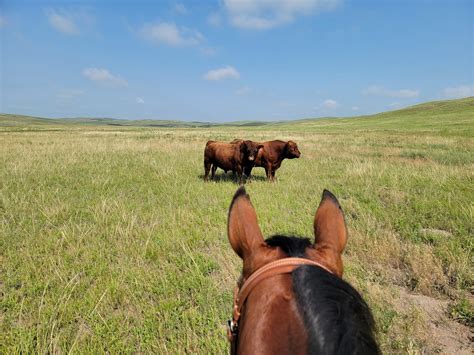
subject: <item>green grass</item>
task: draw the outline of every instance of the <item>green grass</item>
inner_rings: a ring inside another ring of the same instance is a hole
[[[263,169],[254,169],[256,178],[247,186],[265,236],[282,232],[311,237],[313,217],[324,187],[336,193],[345,212],[350,236],[345,254],[346,278],[362,292],[372,308],[378,325],[378,338],[385,352],[430,351],[432,345],[423,327],[419,309],[401,306],[400,289],[442,299],[453,298],[452,318],[465,322],[473,316],[467,297],[473,286],[473,253],[474,99],[470,99],[426,104],[403,110],[353,119],[304,120],[293,123],[269,123],[260,128],[248,125],[184,128],[128,127],[46,120],[5,115],[0,117],[0,231],[1,353],[88,352],[227,353],[224,323],[231,313],[232,289],[240,271],[241,263],[228,244],[226,233],[227,208],[238,185],[218,171],[219,181],[204,184],[202,154],[207,139],[229,140],[239,136],[260,141],[277,138],[297,141],[303,158],[285,161],[277,173],[278,183],[266,183]]]
[[[460,298],[456,303],[452,304],[450,308],[449,308],[451,316],[458,321],[471,327],[472,329],[474,326],[474,308],[467,298]]]

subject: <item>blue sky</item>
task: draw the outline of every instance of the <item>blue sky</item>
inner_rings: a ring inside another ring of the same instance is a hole
[[[0,0],[0,112],[50,117],[107,117],[137,119],[143,118],[212,121],[290,119],[329,116],[352,116],[390,110],[426,101],[474,96],[474,67],[473,2],[458,0],[370,0],[300,0],[130,1],[42,1]]]

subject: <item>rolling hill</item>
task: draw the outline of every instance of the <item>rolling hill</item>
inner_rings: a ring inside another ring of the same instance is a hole
[[[468,135],[474,135],[474,96],[462,99],[427,102],[402,109],[363,116],[336,118],[311,118],[289,121],[268,122],[256,121],[238,121],[226,123],[194,122],[171,120],[128,120],[108,118],[74,118],[52,119],[12,114],[0,114],[0,130],[61,130],[67,126],[69,130],[75,126],[149,127],[160,128],[182,128],[217,127],[221,126],[259,130],[263,127],[270,129],[274,127],[283,128],[290,125],[292,130],[307,131],[337,132],[341,130],[389,130],[417,132],[430,132],[435,131],[443,134]]]

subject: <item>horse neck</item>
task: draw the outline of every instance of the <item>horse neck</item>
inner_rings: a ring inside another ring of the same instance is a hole
[[[277,275],[263,281],[253,289],[247,300],[240,320],[237,353],[243,354],[254,353],[257,348],[260,354],[282,354],[289,353],[294,354],[307,353],[307,334],[302,316],[299,314],[292,288],[292,279],[290,274]]]

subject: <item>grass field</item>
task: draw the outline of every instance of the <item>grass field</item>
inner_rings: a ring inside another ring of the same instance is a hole
[[[346,278],[365,296],[375,315],[379,341],[384,353],[473,351],[469,333],[473,329],[474,169],[474,98],[458,100],[425,104],[404,110],[353,119],[328,119],[273,123],[257,126],[251,124],[185,128],[118,126],[99,121],[89,124],[0,115],[0,229],[1,271],[0,280],[1,306],[0,353],[82,353],[87,352],[226,353],[225,321],[230,317],[233,286],[240,272],[240,261],[228,244],[226,232],[227,209],[238,184],[218,170],[219,181],[203,183],[203,149],[207,139],[228,140],[235,138],[296,140],[303,155],[299,160],[284,161],[273,184],[265,181],[263,169],[254,169],[255,178],[247,186],[265,235],[284,233],[312,236],[312,221],[324,187],[336,193],[345,212],[350,237],[344,257]]]

